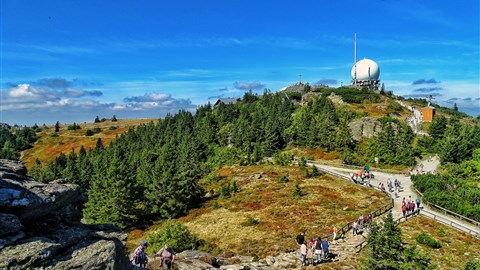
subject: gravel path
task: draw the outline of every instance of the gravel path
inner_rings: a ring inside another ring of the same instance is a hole
[[[396,198],[394,193],[390,193],[394,199],[395,205],[393,211],[393,217],[398,218],[403,215],[401,210],[402,202],[404,197],[408,200],[410,195],[412,200],[416,199],[418,195],[415,191],[413,184],[409,176],[401,174],[388,173],[377,171],[372,167],[371,172],[374,174],[375,178],[370,180],[371,185],[377,186],[382,182],[387,190],[387,180],[395,181],[395,179],[399,180],[403,188],[397,195]],[[480,227],[473,224],[435,210],[421,203],[421,207],[425,207],[422,213],[429,217],[434,218],[438,221],[445,224],[466,232],[480,236]],[[430,172],[432,173],[438,168],[440,161],[436,158],[432,158],[432,161],[425,160],[420,162],[414,170],[423,171],[426,173]],[[351,173],[355,173],[359,170],[335,167],[326,165],[315,165],[321,170],[335,174],[340,174],[349,177]]]

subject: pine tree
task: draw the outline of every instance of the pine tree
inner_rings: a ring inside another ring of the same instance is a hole
[[[31,169],[28,171],[28,175],[30,176],[37,181],[42,182],[43,182],[43,174],[41,161],[37,158],[36,158],[35,162]]]
[[[294,187],[294,189],[292,195],[295,199],[299,199],[302,195],[302,193],[300,187],[298,183],[296,183]]]
[[[362,269],[374,270],[389,269],[427,269],[429,265],[429,260],[428,256],[419,252],[415,247],[409,248],[405,247],[402,242],[402,234],[400,229],[396,225],[391,212],[390,212],[384,217],[382,226],[375,223],[372,224],[370,232],[367,239],[368,244],[366,247],[366,257],[361,263]]]

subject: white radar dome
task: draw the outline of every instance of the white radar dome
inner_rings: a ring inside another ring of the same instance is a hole
[[[368,59],[364,59],[359,61],[356,63],[356,81],[373,80],[377,80],[379,79],[380,71],[378,64],[372,60]],[[355,79],[355,66],[353,66],[352,69],[351,73],[352,79]]]

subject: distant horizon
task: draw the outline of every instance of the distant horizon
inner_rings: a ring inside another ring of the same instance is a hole
[[[62,125],[70,125],[74,123],[79,124],[87,124],[94,123],[96,117],[98,116],[101,120],[104,119],[107,121],[112,119],[114,115],[117,120],[123,120],[146,119],[150,119],[155,120],[164,118],[168,113],[164,115],[156,117],[157,116],[135,117],[120,117],[116,114],[108,115],[100,115],[96,114],[91,116],[88,120],[81,121],[63,122],[59,120],[49,123],[44,122],[40,124],[38,122],[26,124],[0,122],[0,124],[7,124],[11,126],[23,126],[30,127],[36,124],[40,127],[44,125],[49,126],[54,126],[57,121]],[[198,107],[206,105],[209,103],[213,106],[218,99],[229,99],[227,98],[242,99],[243,95],[239,97],[223,97],[213,100],[208,101],[207,103],[203,104],[196,105],[194,109],[188,110],[194,114],[198,108]],[[420,99],[424,100],[428,102],[427,97],[423,98],[419,97],[412,97],[412,99]],[[431,103],[441,107],[450,108],[436,103],[434,99]],[[469,116],[474,118],[480,115],[473,115],[464,112]],[[178,113],[181,109],[177,110],[179,111],[173,112],[169,112],[170,114],[174,114]],[[300,84],[298,82],[288,86],[296,85]],[[337,88],[342,87],[342,86],[334,87],[328,86],[326,87]],[[254,93],[259,95],[263,95],[263,91],[260,93]],[[351,85],[342,85],[343,87],[347,87]],[[404,97],[405,99],[409,99],[411,97]],[[276,92],[284,90],[282,88]],[[391,91],[386,89],[385,91]],[[276,93],[275,91],[271,93]],[[462,111],[459,109],[460,113]],[[263,89],[268,90],[270,89]]]
[[[369,58],[379,64],[381,82],[397,96],[423,98],[432,95],[436,104],[452,108],[456,102],[460,111],[475,117],[480,115],[480,54],[479,1],[468,0],[457,3],[445,1],[382,1],[361,3],[351,0],[324,3],[305,0],[295,1],[278,0],[275,4],[256,1],[228,2],[207,0],[202,2],[194,1],[163,2],[148,0],[139,4],[124,0],[109,2],[45,0],[41,2],[21,0],[0,1],[0,122],[23,125],[83,122],[93,120],[95,116],[124,118],[159,118],[182,109],[193,111],[199,106],[220,98],[239,98],[248,90],[261,94],[265,88],[274,92],[299,81],[336,87],[350,84],[353,61],[353,35],[357,34],[357,60]]]

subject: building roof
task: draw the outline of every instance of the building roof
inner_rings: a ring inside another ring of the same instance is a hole
[[[236,104],[238,100],[235,98],[221,98],[217,100],[214,105],[216,106],[220,104],[221,103],[229,105],[230,104]]]

